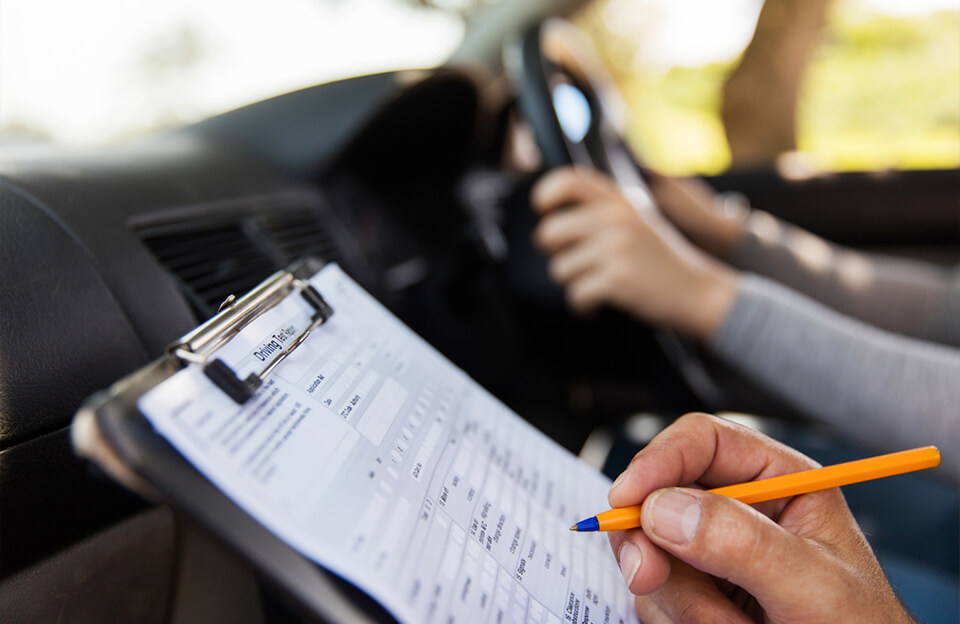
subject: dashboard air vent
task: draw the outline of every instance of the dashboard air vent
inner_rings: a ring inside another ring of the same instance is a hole
[[[180,282],[183,290],[201,320],[212,316],[230,294],[241,295],[273,273],[306,256],[312,256],[333,261],[341,261],[322,204],[279,198],[229,206],[201,207],[166,212],[133,224],[141,239],[154,255]]]

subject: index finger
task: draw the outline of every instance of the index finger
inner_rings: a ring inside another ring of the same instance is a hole
[[[596,170],[583,167],[570,166],[552,170],[539,179],[531,191],[531,203],[535,212],[542,215],[565,206],[591,202],[600,199],[618,199],[622,198],[619,188],[613,180]]]
[[[816,462],[796,451],[751,429],[711,415],[696,413],[686,415],[662,432],[635,456],[627,468],[614,483],[609,494],[609,502],[614,508],[639,504],[653,491],[667,487],[698,485],[711,488],[772,477],[818,467]],[[781,501],[775,506],[780,509],[785,503]]]

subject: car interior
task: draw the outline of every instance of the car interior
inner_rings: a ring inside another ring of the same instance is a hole
[[[0,620],[15,622],[285,622],[361,618],[356,610],[307,613],[223,543],[166,505],[130,492],[73,452],[70,422],[82,400],[161,356],[169,343],[212,316],[228,296],[241,294],[298,259],[313,257],[337,263],[397,316],[502,401],[559,443],[615,476],[643,443],[680,414],[697,410],[746,413],[767,432],[787,431],[829,459],[847,457],[835,433],[807,421],[685,340],[609,310],[587,317],[573,316],[530,239],[536,220],[529,206],[529,189],[544,170],[567,163],[588,164],[611,174],[624,187],[643,185],[639,167],[601,97],[607,77],[577,50],[576,36],[551,16],[568,14],[576,2],[499,3],[472,26],[458,55],[441,67],[363,75],[306,87],[120,146],[84,149],[44,146],[0,152],[0,256],[5,276],[0,298]],[[716,190],[742,192],[753,205],[842,245],[947,264],[960,264],[960,175],[956,169],[829,173],[798,177],[772,168],[730,171],[705,178]],[[878,531],[878,541],[955,581],[959,568],[956,499],[922,530],[944,531],[947,544],[933,552],[919,552]],[[361,605],[362,618],[390,619],[345,583],[333,580],[329,600]],[[532,165],[516,155],[532,146],[537,154]],[[567,109],[558,104],[558,89],[574,96]]]

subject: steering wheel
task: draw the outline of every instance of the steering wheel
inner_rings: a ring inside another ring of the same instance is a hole
[[[609,75],[592,46],[572,24],[558,18],[551,18],[528,29],[520,40],[504,50],[505,66],[517,92],[519,108],[538,142],[546,167],[551,168],[574,164],[590,166],[609,175],[638,210],[657,210],[655,202],[640,172],[636,158],[623,139],[622,118],[625,107]],[[710,407],[721,406],[725,394],[709,373],[697,344],[666,330],[656,330],[655,335],[668,360],[674,365],[694,393]]]

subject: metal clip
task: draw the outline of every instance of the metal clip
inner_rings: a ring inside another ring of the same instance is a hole
[[[217,315],[168,348],[168,354],[182,362],[202,365],[204,374],[237,403],[242,404],[252,397],[270,372],[303,343],[313,330],[327,321],[333,315],[333,309],[310,284],[296,277],[289,270],[277,273],[239,300],[233,294],[223,302]],[[302,297],[314,310],[310,324],[287,346],[274,356],[260,372],[254,372],[241,380],[231,368],[219,358],[212,358],[213,353],[236,335],[251,322],[275,306],[294,290],[298,291]]]

